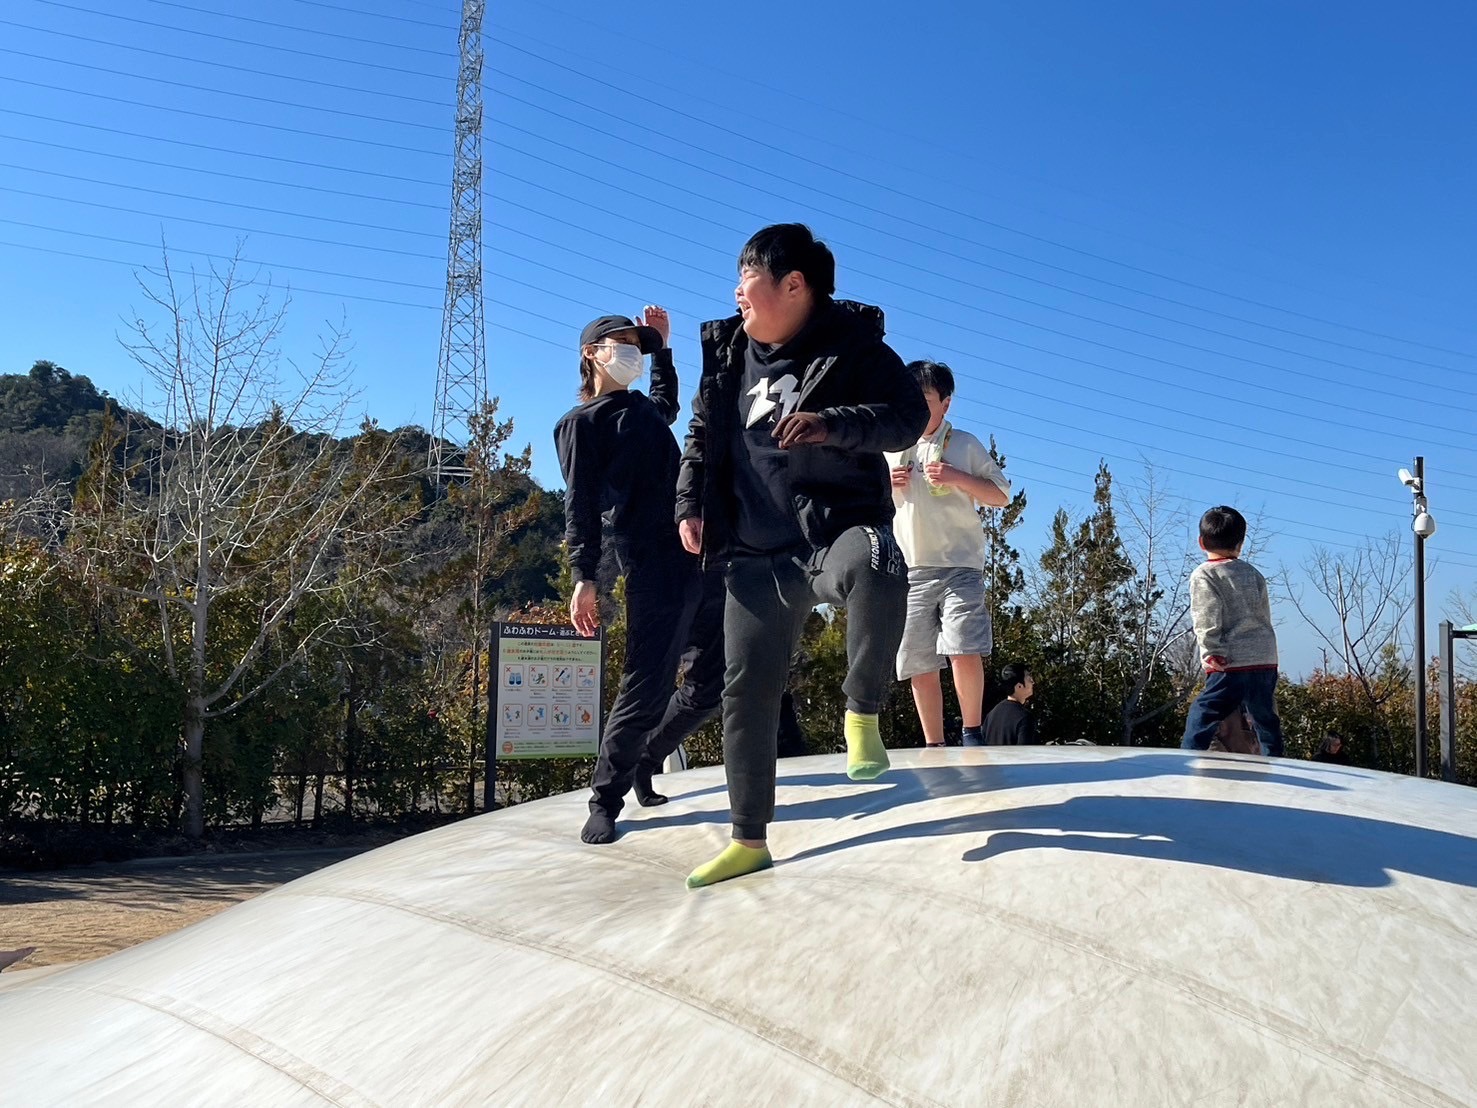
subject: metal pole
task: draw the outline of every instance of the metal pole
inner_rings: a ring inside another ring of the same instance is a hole
[[[1415,775],[1421,779],[1428,775],[1427,756],[1427,713],[1425,655],[1425,575],[1424,538],[1416,533],[1414,565],[1415,581],[1414,607],[1415,703]],[[1414,463],[1416,486],[1416,511],[1420,510],[1424,501],[1424,456],[1416,456]]]
[[[1416,534],[1415,539],[1415,777],[1424,777],[1427,772],[1425,761],[1425,539]],[[1425,456],[1415,456],[1415,510],[1417,515],[1425,506]]]
[[[502,622],[494,622],[490,629],[488,678],[487,683],[487,712],[484,736],[484,789],[483,812],[495,811],[500,807],[496,800],[497,774],[497,728],[500,661],[500,653]]]
[[[1439,673],[1441,776],[1444,781],[1454,782],[1456,778],[1455,763],[1456,733],[1456,721],[1453,624],[1449,621],[1442,621],[1439,625]]]

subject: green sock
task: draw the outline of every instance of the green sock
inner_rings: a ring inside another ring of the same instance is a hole
[[[702,887],[770,868],[774,864],[767,847],[754,848],[733,842],[711,861],[695,869],[686,879],[687,888]]]
[[[844,731],[848,749],[847,768],[848,777],[853,780],[864,781],[877,778],[889,768],[889,760],[880,736],[877,714],[860,714],[848,710],[845,715]]]

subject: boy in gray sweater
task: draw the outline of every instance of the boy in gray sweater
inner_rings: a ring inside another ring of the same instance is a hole
[[[1204,688],[1190,708],[1181,748],[1207,750],[1216,736],[1218,725],[1244,705],[1253,721],[1265,756],[1280,757],[1283,753],[1283,736],[1275,705],[1275,692],[1278,675],[1278,654],[1266,580],[1256,568],[1239,558],[1248,528],[1245,519],[1234,507],[1220,506],[1208,510],[1201,519],[1199,544],[1208,558],[1190,573],[1192,620],[1207,678]]]

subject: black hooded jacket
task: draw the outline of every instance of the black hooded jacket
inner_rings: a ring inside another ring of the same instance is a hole
[[[788,451],[788,479],[796,522],[812,548],[826,547],[851,526],[889,524],[894,512],[888,469],[881,452],[902,450],[916,442],[928,422],[928,408],[919,387],[898,356],[884,341],[883,312],[878,308],[849,301],[829,301],[816,309],[827,314],[816,322],[795,410],[821,414],[829,434],[824,444],[799,446]],[[702,373],[680,466],[676,502],[676,519],[702,518],[705,555],[710,558],[731,554],[734,465],[748,463],[735,457],[732,447],[739,411],[747,335],[738,315],[702,325]]]
[[[602,546],[602,519],[611,522],[614,549],[626,568],[644,556],[681,553],[672,514],[672,493],[677,470],[678,448],[669,426],[675,422],[679,405],[679,385],[670,347],[652,355],[649,397],[636,389],[620,390],[583,402],[563,416],[554,429],[554,439],[565,486],[566,539],[574,582],[596,581]]]

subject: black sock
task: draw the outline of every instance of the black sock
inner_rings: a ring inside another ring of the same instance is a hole
[[[664,795],[655,792],[653,786],[653,771],[645,766],[637,768],[634,780],[633,789],[639,804],[643,807],[650,807],[665,804],[668,798]]]
[[[588,844],[607,844],[614,841],[616,837],[614,818],[602,808],[592,807],[588,818],[581,832],[581,840]]]
[[[963,742],[967,745],[978,745],[983,743],[982,725],[973,727],[964,727],[962,732]]]

